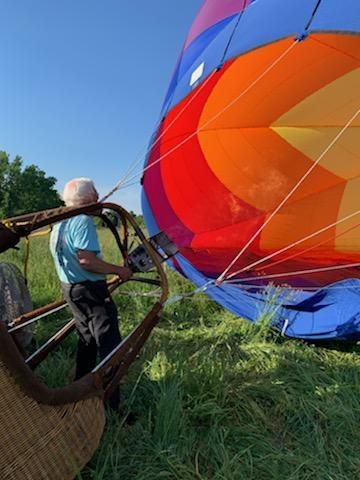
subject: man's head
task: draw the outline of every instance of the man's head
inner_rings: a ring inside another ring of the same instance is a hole
[[[88,178],[77,178],[73,179],[66,183],[63,193],[63,199],[66,205],[70,207],[75,207],[97,202],[99,197],[98,193],[92,180]]]

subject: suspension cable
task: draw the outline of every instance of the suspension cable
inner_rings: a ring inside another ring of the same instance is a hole
[[[299,40],[296,40],[276,59],[254,80],[235,98],[231,101],[222,109],[209,119],[203,124],[195,131],[190,134],[183,140],[176,145],[167,152],[159,157],[152,163],[148,165],[140,171],[136,173],[128,179],[129,182],[144,174],[147,171],[155,166],[197,135],[202,131],[210,124],[230,108],[237,102],[263,78],[280,62],[282,61],[299,42]]]
[[[350,263],[352,264],[334,265],[336,266],[323,267],[312,269],[299,270],[290,272],[281,273],[255,276],[238,279],[233,280],[227,279],[221,282],[225,284],[240,283],[244,281],[255,281],[259,280],[268,279],[282,278],[292,276],[298,276],[306,274],[320,273],[323,272],[339,270],[349,268],[359,267],[360,263]]]
[[[180,117],[188,108],[191,104],[199,95],[212,78],[216,72],[214,69],[210,74],[197,90],[195,93],[186,103],[174,118],[154,141],[145,149],[145,151],[140,153],[138,159],[131,164],[129,168],[109,193],[104,196],[101,200],[102,203],[106,200],[117,191],[124,186],[125,182],[131,181],[134,177],[128,178],[138,165],[143,162],[143,158],[150,153],[153,148],[157,145],[162,138]],[[157,131],[162,123],[163,119],[161,119],[157,124],[154,131]],[[141,173],[144,171],[142,169]]]
[[[330,229],[360,214],[360,210],[358,210],[351,214],[316,231],[282,248],[271,254],[267,255],[267,256],[252,263],[233,273],[226,278],[231,279],[239,274],[252,269],[257,266],[274,257],[289,250],[294,247],[310,239],[315,237],[320,234],[325,232]]]
[[[270,288],[277,288],[295,292],[302,291],[316,292],[320,289],[325,290],[349,290],[349,288],[360,289],[360,281],[358,285],[354,285],[350,287],[342,285],[334,285],[330,284],[322,287],[317,286],[301,285],[295,287],[290,285],[276,286],[272,284],[262,285],[247,284],[243,284],[239,285],[240,290],[266,290]],[[229,281],[228,283],[232,286],[237,287],[237,285]]]
[[[233,274],[227,276],[228,273],[234,265],[247,249],[260,234],[269,223],[287,202],[291,197],[295,193],[305,180],[312,172],[317,166],[329,151],[336,143],[359,114],[360,112],[360,107],[352,116],[345,125],[335,137],[312,165],[305,173],[291,190],[275,209],[259,229],[255,232],[228,266],[218,278],[216,283],[220,283],[226,278],[230,279],[235,275]]]
[[[130,173],[134,170],[139,161],[125,174],[114,188],[103,199],[108,198],[119,189],[131,186],[139,181],[133,182],[138,176],[143,174],[182,146],[203,130],[210,124],[230,108],[252,88],[284,58],[294,47],[301,40],[297,39],[273,62],[244,90],[234,99],[228,103],[225,107],[209,119],[194,132],[189,135],[174,147],[141,170],[129,178]],[[315,168],[343,134],[360,113],[360,108],[351,118],[309,169],[279,205],[262,226],[247,243],[220,276],[215,280],[209,280],[207,283],[190,294],[173,297],[167,301],[167,305],[180,299],[192,296],[197,293],[206,291],[211,286],[218,285],[223,282],[227,274],[240,257],[261,232]],[[145,153],[147,155],[189,106],[193,100],[200,92],[205,85],[215,73],[215,70],[201,86],[197,92],[182,109],[162,133],[149,147]],[[327,267],[326,269],[314,269],[275,275],[280,277],[298,274],[309,273],[314,273],[321,271],[334,270],[340,268],[346,268],[346,266]],[[287,247],[283,250],[274,253],[272,257],[293,247],[297,244],[320,233],[319,231]],[[227,277],[225,283],[232,283],[230,279],[244,270],[242,270]],[[250,277],[250,280],[257,280],[263,278],[274,278],[274,276],[263,276],[261,277]],[[346,220],[342,219],[332,225],[333,226]],[[271,255],[261,260],[262,261],[271,258]],[[351,264],[348,266],[358,266],[358,264]],[[323,231],[327,230],[331,226],[327,226]],[[248,270],[251,266],[245,268]],[[352,216],[360,212],[356,212]]]
[[[360,223],[347,229],[339,234],[327,238],[327,239],[320,242],[308,248],[295,253],[279,260],[271,263],[264,266],[255,268],[255,271],[266,270],[273,267],[277,265],[298,257],[303,255],[317,248],[346,234],[360,227]]]

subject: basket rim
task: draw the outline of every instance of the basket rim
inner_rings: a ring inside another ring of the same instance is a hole
[[[103,397],[104,391],[100,380],[97,376],[90,373],[62,388],[50,388],[41,382],[25,362],[14,341],[8,332],[5,324],[0,321],[0,361],[7,370],[9,375],[12,376],[15,382],[26,396],[39,403],[51,406],[68,404],[95,397]]]

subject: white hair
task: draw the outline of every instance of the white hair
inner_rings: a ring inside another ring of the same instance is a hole
[[[63,199],[67,207],[68,206],[79,206],[83,205],[97,201],[97,197],[95,200],[95,195],[97,195],[97,191],[93,182],[91,179],[83,177],[73,179],[66,183],[63,193]]]

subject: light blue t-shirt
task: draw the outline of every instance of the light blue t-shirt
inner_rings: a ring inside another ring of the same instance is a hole
[[[77,251],[82,250],[94,251],[100,258],[100,248],[95,225],[92,218],[86,215],[80,215],[56,224],[53,228],[50,238],[50,248],[55,264],[57,272],[61,282],[71,284],[80,283],[86,281],[96,281],[105,279],[105,275],[88,272],[82,268],[77,256]]]

